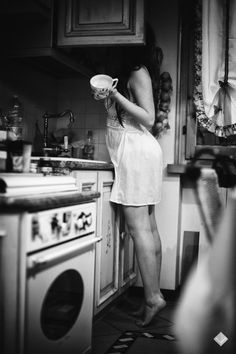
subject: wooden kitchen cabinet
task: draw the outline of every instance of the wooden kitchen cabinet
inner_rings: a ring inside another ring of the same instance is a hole
[[[118,217],[119,221],[119,246],[120,250],[119,254],[120,258],[120,279],[120,284],[119,284],[121,289],[125,288],[130,285],[130,284],[136,277],[137,268],[134,250],[134,246],[133,241],[129,233],[127,228],[122,210],[119,207]]]
[[[127,230],[124,219],[124,216],[119,206],[110,202],[110,197],[113,181],[113,171],[102,171],[98,173],[98,190],[101,194],[101,196],[98,200],[97,223],[97,236],[102,237],[102,241],[97,244],[96,255],[95,286],[95,295],[94,314],[96,314],[102,310],[126,289],[133,284],[136,279],[136,266],[133,242]]]
[[[97,171],[91,171],[83,170],[79,171],[79,172],[75,170],[76,171],[72,171],[72,175],[76,180],[76,184],[78,188],[79,192],[92,192],[97,191]]]
[[[94,305],[94,313],[95,315],[103,309],[125,290],[135,282],[136,278],[136,265],[133,242],[129,234],[124,220],[124,216],[120,207],[115,204],[110,202],[111,191],[114,179],[113,171],[102,170],[100,171],[83,170],[79,171],[73,171],[72,174],[75,179],[80,192],[89,192],[96,191],[100,192],[100,197],[97,201],[97,223],[96,236],[103,238],[96,246]]]
[[[2,55],[6,55],[5,51],[7,50],[7,54],[16,52],[16,50],[28,48],[46,48],[52,47],[52,30],[53,22],[52,24],[53,15],[52,0],[48,1],[41,1],[31,0],[33,1],[23,0],[19,1],[15,0],[2,0],[0,6],[0,37],[1,47],[4,48]]]
[[[57,78],[71,77],[71,75],[82,75],[86,77],[90,77],[95,73],[89,68],[89,63],[87,59],[87,54],[83,59],[81,53],[75,57],[65,49],[60,48],[56,48],[56,41],[54,9],[54,5],[58,1],[50,0],[4,0],[0,2],[0,36],[1,50],[0,61],[2,65],[9,64],[9,60],[13,66],[16,64],[23,64],[37,69]]]
[[[144,44],[144,0],[61,0],[58,3],[57,42],[57,46],[91,46],[104,45],[133,44]]]
[[[110,201],[110,196],[113,183],[113,173],[108,171],[98,172],[98,191],[102,194],[98,200],[97,219],[97,236],[103,238],[96,246],[96,259],[95,282],[95,305],[94,309],[95,315],[99,310],[105,306],[103,305],[109,303],[118,290],[119,284],[119,236],[116,224],[116,210],[114,205]]]

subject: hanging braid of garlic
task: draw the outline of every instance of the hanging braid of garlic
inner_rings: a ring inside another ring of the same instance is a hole
[[[166,130],[170,129],[170,127],[168,119],[168,113],[170,112],[170,108],[171,96],[173,90],[172,83],[172,79],[169,73],[167,72],[163,72],[160,76],[159,102],[157,109],[156,118],[154,124],[152,128],[152,134],[157,138],[161,136]]]

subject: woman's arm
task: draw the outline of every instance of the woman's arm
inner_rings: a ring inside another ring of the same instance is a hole
[[[132,94],[135,99],[136,104],[130,101],[121,94],[115,89],[111,92],[110,97],[115,101],[130,115],[139,123],[146,127],[147,129],[151,129],[155,119],[155,111],[153,99],[152,85],[150,76],[145,68],[141,68],[138,70],[132,71],[131,76],[129,80],[129,88]]]

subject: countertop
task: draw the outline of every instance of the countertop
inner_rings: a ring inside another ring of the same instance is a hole
[[[77,170],[113,170],[113,167],[114,168],[112,163],[107,161],[91,160],[73,158],[63,157],[51,157],[45,158],[47,157],[31,157],[31,162],[34,162],[38,163],[40,159],[46,159],[50,161],[50,165],[55,169],[61,170],[62,172],[66,170],[70,171]]]
[[[0,205],[1,213],[16,212],[33,212],[73,205],[90,202],[100,197],[100,192],[85,192],[81,193],[72,191],[74,192],[72,192],[45,193],[26,196],[23,195],[19,196],[0,196]]]
[[[0,205],[1,213],[17,211],[22,212],[26,211],[29,212],[44,210],[73,205],[88,202],[96,199],[100,197],[100,193],[95,191],[85,192],[79,191],[76,185],[76,180],[72,177],[70,172],[73,170],[112,170],[113,166],[111,163],[103,161],[77,159],[71,158],[62,158],[50,157],[50,164],[54,167],[52,175],[48,176],[45,176],[41,173],[26,173],[22,174],[12,173],[1,173],[0,176],[1,185],[0,192]],[[39,162],[40,157],[34,157],[30,160]]]

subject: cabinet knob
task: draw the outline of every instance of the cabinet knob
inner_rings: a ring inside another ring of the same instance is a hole
[[[75,226],[76,230],[80,231],[81,230],[84,228],[84,223],[82,219],[83,218],[78,218],[75,223]]]
[[[36,238],[38,238],[42,239],[42,236],[40,234],[40,229],[39,222],[37,217],[33,217],[32,222],[32,238],[33,242]]]

